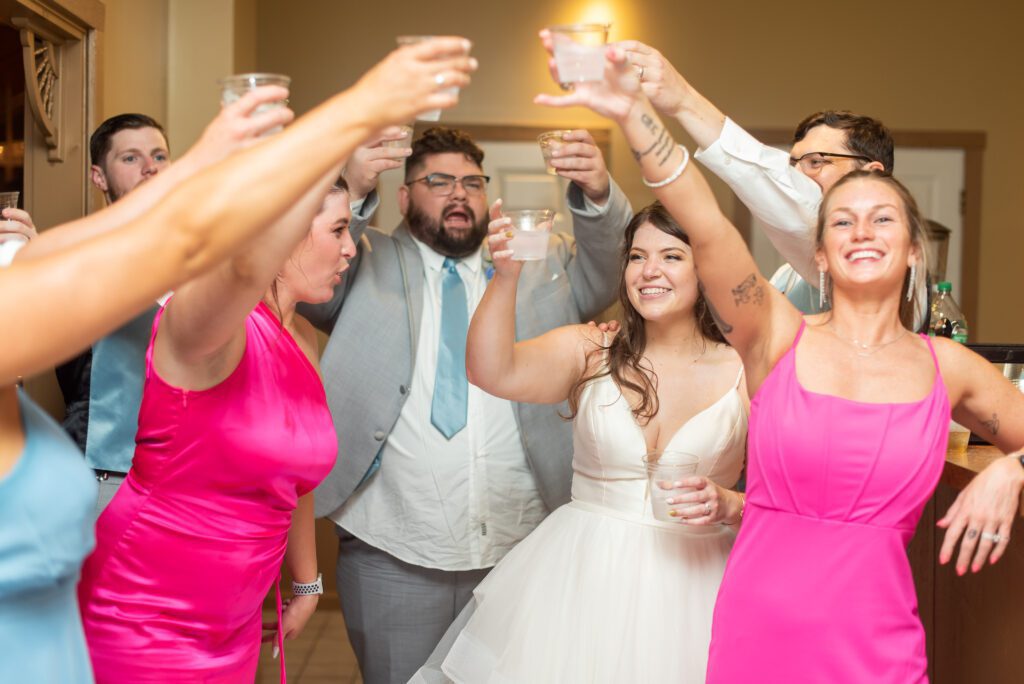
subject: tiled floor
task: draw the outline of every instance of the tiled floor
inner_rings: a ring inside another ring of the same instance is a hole
[[[321,606],[298,638],[285,643],[289,684],[363,684],[355,656],[348,642],[341,611],[336,607]],[[280,662],[272,658],[271,644],[265,644],[261,650],[259,668],[255,684],[280,684]],[[274,611],[265,611],[265,619],[272,622],[275,618]]]

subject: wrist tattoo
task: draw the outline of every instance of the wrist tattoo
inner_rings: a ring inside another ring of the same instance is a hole
[[[735,305],[750,303],[757,305],[762,305],[765,295],[763,286],[758,281],[756,273],[752,273],[731,291],[733,295]]]
[[[653,118],[646,113],[641,113],[641,123],[653,134],[657,133],[658,127],[656,123]]]
[[[634,156],[637,161],[641,161],[641,158],[649,154],[660,146],[664,147],[666,141],[670,142],[672,140],[665,129],[661,129],[660,133],[651,146],[642,152],[636,150],[632,150]]]
[[[992,413],[992,416],[990,420],[983,421],[982,424],[991,432],[993,436],[997,435],[999,430],[1000,422],[996,413]]]
[[[666,135],[661,147],[658,151],[658,154],[661,155],[658,161],[659,166],[663,166],[668,160],[675,149],[675,145],[671,136]]]

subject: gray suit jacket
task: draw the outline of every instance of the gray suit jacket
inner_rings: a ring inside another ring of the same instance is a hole
[[[392,235],[366,228],[366,220],[352,222],[359,251],[330,303],[300,307],[299,311],[330,336],[321,363],[327,396],[339,439],[339,460],[315,493],[317,517],[327,515],[341,507],[363,481],[398,418],[409,391],[420,326],[424,276],[420,254],[404,222]],[[564,234],[553,235],[547,259],[524,265],[518,289],[516,331],[518,339],[529,339],[559,326],[590,320],[612,303],[618,287],[618,263],[623,230],[633,213],[622,191],[612,182],[610,198],[600,213],[588,210],[580,189],[570,184],[569,197],[576,239]],[[558,415],[566,413],[566,405],[515,404],[515,413],[525,453],[544,502],[550,511],[570,499],[572,444],[571,424]]]

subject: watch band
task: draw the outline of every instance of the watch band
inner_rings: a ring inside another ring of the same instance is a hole
[[[322,595],[324,591],[322,580],[322,573],[318,573],[316,581],[311,583],[301,583],[292,581],[292,592],[294,596],[307,595]]]

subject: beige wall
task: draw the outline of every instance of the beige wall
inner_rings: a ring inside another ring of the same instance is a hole
[[[106,7],[105,26],[99,37],[99,67],[97,76],[101,92],[97,101],[98,107],[95,125],[111,115],[127,112],[138,112],[147,114],[162,122],[167,120],[167,32],[168,0],[103,0]]]
[[[448,2],[440,12],[436,4],[389,0],[364,3],[306,0],[302,3],[258,0],[258,69],[287,73],[293,77],[292,103],[298,113],[351,82],[391,47],[396,34],[453,32],[471,37],[481,68],[457,109],[445,117],[450,122],[542,124],[598,122],[584,112],[547,110],[530,104],[534,93],[553,90],[535,32],[546,24],[582,19],[612,18],[614,39],[637,38],[660,48],[704,93],[744,126],[792,128],[804,115],[822,108],[848,108],[876,116],[896,130],[980,130],[989,134],[984,166],[980,319],[972,322],[978,341],[1024,341],[1018,256],[1024,253],[1024,90],[1022,86],[1024,4],[990,1],[969,5],[956,0],[843,3],[798,0],[758,3],[741,0],[635,0],[574,1],[518,0],[514,3]],[[638,206],[651,198],[640,184],[624,141],[616,134],[612,163],[618,180]]]

